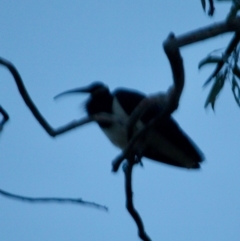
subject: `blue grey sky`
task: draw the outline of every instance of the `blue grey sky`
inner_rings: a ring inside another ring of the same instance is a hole
[[[171,31],[178,35],[224,19],[230,7],[230,4],[217,4],[214,18],[210,18],[201,10],[200,0],[173,1],[146,1],[142,0],[122,1],[67,1],[59,0],[45,1],[9,1],[0,2],[0,55],[14,63],[20,72],[29,93],[41,112],[54,128],[85,115],[83,104],[88,95],[74,96],[56,101],[52,97],[64,90],[85,85],[95,80],[100,80],[106,83],[112,90],[120,86],[137,89],[147,94],[166,90],[172,82],[172,74],[161,44]],[[0,67],[0,103],[8,112],[11,118],[0,137],[0,188],[18,194],[37,197],[44,196],[77,197],[107,205],[111,209],[108,213],[91,208],[71,205],[39,204],[34,205],[13,201],[0,196],[0,241],[59,241],[80,240],[93,241],[98,240],[131,241],[138,240],[136,225],[125,209],[124,180],[122,169],[116,174],[111,173],[111,162],[120,152],[105,137],[96,124],[92,123],[55,139],[50,138],[36,121],[21,99],[12,77],[7,70]],[[179,108],[173,116],[204,152],[206,159],[200,171],[190,171],[172,167],[145,159],[143,161],[144,167],[137,166],[134,171],[134,201],[144,221],[147,232],[153,240],[176,241],[213,241],[240,241],[240,209],[239,110],[231,93],[230,83],[226,84],[216,105],[216,113],[203,107],[209,88],[203,90],[202,85],[213,69],[213,65],[198,71],[198,62],[212,50],[225,47],[232,35],[228,34],[183,48],[181,52],[184,59],[186,78],[186,84]]]

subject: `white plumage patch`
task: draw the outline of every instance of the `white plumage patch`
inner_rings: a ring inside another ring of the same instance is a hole
[[[124,149],[127,145],[127,132],[124,124],[116,123],[115,123],[111,125],[111,127],[106,128],[102,128],[102,129],[105,134],[113,144],[121,149]],[[112,111],[113,115],[115,115],[120,119],[121,119],[123,123],[126,123],[128,119],[128,116],[123,109],[115,97],[113,100]],[[139,122],[137,124],[138,129],[139,128],[144,125],[143,124]]]

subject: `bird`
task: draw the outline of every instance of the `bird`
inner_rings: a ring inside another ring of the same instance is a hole
[[[204,159],[203,153],[185,132],[181,128],[173,118],[172,116],[167,116],[155,124],[154,127],[149,129],[146,134],[146,143],[140,143],[137,149],[136,154],[139,160],[143,157],[162,163],[177,167],[192,169],[196,169],[200,168],[200,164]],[[103,82],[96,81],[85,87],[77,88],[65,91],[54,97],[57,98],[68,94],[81,93],[85,93],[89,94],[89,97],[85,103],[85,108],[88,116],[90,116],[101,113],[110,114],[120,120],[127,121],[130,115],[142,100],[147,97],[145,94],[135,90],[124,88],[118,88],[111,93],[109,89]],[[112,143],[119,148],[123,150],[129,144],[127,128],[119,122],[97,121],[97,123],[101,129]],[[135,125],[134,130],[135,132],[141,128],[158,115],[163,110],[163,106],[160,104],[154,104],[146,110]]]

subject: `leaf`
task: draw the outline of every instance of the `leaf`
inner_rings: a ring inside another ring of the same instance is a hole
[[[210,103],[211,105],[213,110],[214,110],[215,104],[215,102],[218,96],[224,85],[227,72],[226,70],[225,72],[217,75],[215,79],[215,83],[214,83],[210,92],[205,103],[205,109]]]
[[[205,0],[201,0],[202,7],[205,13],[206,6],[206,4]]]
[[[240,69],[237,65],[236,63],[232,70],[233,74],[239,78],[240,80]]]
[[[200,61],[198,67],[199,69],[203,67],[204,65],[212,63],[218,63],[223,61],[223,58],[218,56],[207,56],[207,57]]]
[[[239,107],[240,107],[240,88],[237,82],[235,77],[233,75],[232,82],[232,90],[235,100]],[[236,89],[237,91],[239,93],[236,93]]]

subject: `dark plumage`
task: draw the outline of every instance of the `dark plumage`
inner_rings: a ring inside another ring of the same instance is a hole
[[[184,132],[179,126],[173,118],[170,116],[164,119],[147,132],[145,145],[139,146],[138,155],[146,157],[153,160],[180,167],[191,168],[198,168],[200,167],[199,163],[203,161],[203,156],[201,152],[189,137]],[[86,102],[86,110],[89,116],[91,115],[103,112],[115,115],[121,119],[126,119],[140,102],[140,101],[146,97],[145,95],[139,92],[122,88],[116,89],[112,94],[109,90],[107,86],[100,82],[95,82],[85,88],[79,88],[64,92],[58,96],[65,94],[76,93],[89,93],[90,97]],[[100,127],[114,145],[118,146],[122,149],[126,147],[127,143],[127,136],[126,129],[118,123],[106,123],[102,122],[98,123]],[[155,117],[161,112],[162,108],[160,105],[153,105],[146,111],[136,125],[136,129],[138,129]]]

